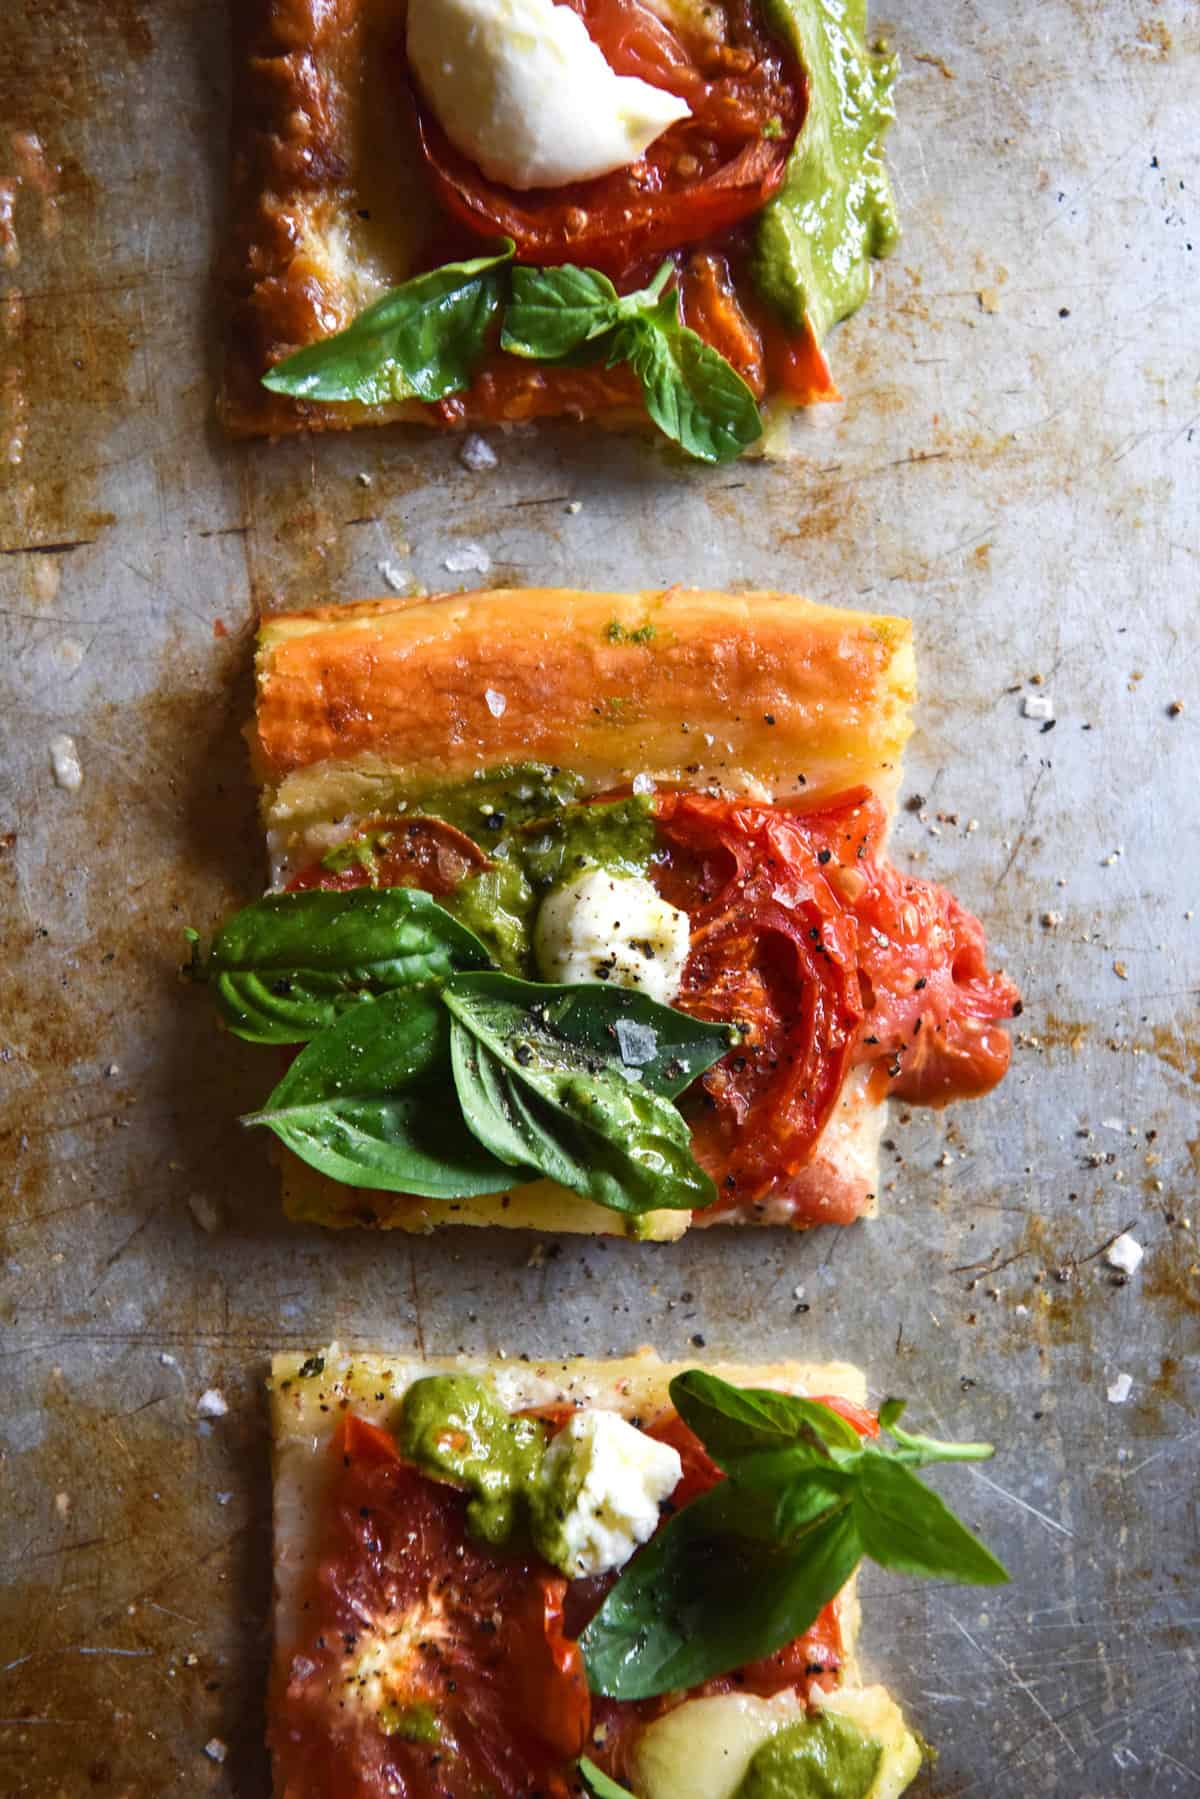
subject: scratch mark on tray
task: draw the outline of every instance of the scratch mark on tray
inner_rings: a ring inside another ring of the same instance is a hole
[[[1028,828],[1031,822],[1037,793],[1050,765],[1046,760],[1042,760],[1030,790],[1020,828],[1004,867],[996,883],[997,887],[1004,884],[1024,844]]]
[[[1062,1727],[1021,1676],[1014,1665],[999,1653],[980,1643],[957,1618],[951,1616],[951,1622],[970,1645],[982,1656],[1002,1668],[1017,1688],[1027,1696],[1033,1706],[1060,1739],[1077,1766],[1080,1760],[1077,1751]]]
[[[1042,1512],[1025,1500],[1003,1488],[997,1483],[978,1469],[971,1469],[976,1478],[997,1494],[1006,1499],[1038,1520],[1051,1531],[1073,1540],[1074,1534],[1070,1529],[1057,1520]]]
[[[98,540],[81,538],[47,543],[38,543],[0,547],[0,555],[11,557],[26,555],[63,555],[73,553],[76,549],[94,544]]]
[[[1200,1437],[1200,1427],[1180,1436],[1176,1437],[1132,1467],[1118,1470],[1121,1478],[1127,1481],[1168,1453],[1175,1454],[1183,1445]]]
[[[89,1291],[88,1298],[93,1297],[105,1280],[111,1270],[135,1241],[156,1217],[163,1202],[159,1201],[137,1225],[118,1247],[105,1258],[99,1278]]]

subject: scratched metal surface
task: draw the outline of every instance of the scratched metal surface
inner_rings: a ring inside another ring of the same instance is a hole
[[[270,1349],[327,1340],[546,1353],[618,1351],[651,1337],[668,1353],[853,1355],[932,1426],[1002,1445],[988,1471],[947,1476],[958,1502],[1016,1570],[1012,1587],[986,1597],[870,1577],[866,1654],[942,1752],[920,1795],[1185,1795],[1197,1786],[1197,1181],[1200,1176],[1197,785],[1200,442],[1196,124],[1200,20],[1188,0],[899,1],[889,19],[907,68],[892,156],[908,234],[868,308],[833,346],[847,404],[797,427],[791,463],[685,473],[641,447],[562,433],[498,441],[499,471],[469,475],[450,445],[407,434],[229,450],[214,433],[212,263],[224,164],[226,19],[201,0],[15,0],[0,35],[0,348],[3,754],[3,1393],[0,1427],[0,1791],[17,1795],[259,1794],[269,1508],[260,1384]],[[501,581],[773,583],[913,614],[924,690],[899,854],[976,905],[1027,996],[1011,1079],[978,1107],[892,1124],[882,1218],[844,1234],[697,1234],[678,1247],[566,1244],[541,1267],[522,1236],[327,1240],[282,1224],[263,1150],[232,1123],[263,1077],[173,976],[184,922],[206,925],[254,891],[262,872],[240,742],[254,608],[413,584],[463,584],[460,558]],[[1126,1224],[1147,1247],[1143,1269],[1122,1288],[1094,1252]],[[56,785],[48,745],[61,733],[77,744],[82,786]],[[1023,698],[1050,694],[1056,728],[1023,715]],[[197,1418],[207,1388],[227,1397],[225,1417]],[[1126,1404],[1105,1397],[1119,1371],[1133,1380]]]

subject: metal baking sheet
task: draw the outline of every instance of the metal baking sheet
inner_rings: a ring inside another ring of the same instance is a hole
[[[907,232],[871,303],[832,345],[847,404],[797,423],[790,461],[696,472],[640,445],[566,430],[493,438],[498,468],[470,474],[452,444],[404,432],[230,449],[214,430],[215,256],[225,168],[227,17],[197,0],[14,0],[0,34],[0,671],[5,681],[0,866],[5,911],[0,1075],[4,1184],[0,1790],[17,1795],[265,1794],[260,1733],[270,1546],[262,1377],[272,1347],[341,1341],[536,1353],[621,1351],[650,1338],[668,1353],[851,1355],[941,1432],[994,1438],[995,1463],[946,1475],[957,1501],[1016,1571],[1011,1588],[981,1595],[869,1575],[865,1654],[942,1752],[919,1795],[1183,1795],[1200,1788],[1197,1460],[1200,878],[1197,790],[1200,437],[1196,130],[1200,21],[1189,0],[900,0],[881,18],[905,64],[892,156]],[[692,1235],[680,1247],[537,1242],[501,1233],[333,1240],[283,1223],[264,1150],[233,1122],[262,1084],[254,1054],[217,1038],[202,999],[175,980],[184,924],[208,925],[262,882],[242,741],[254,610],[394,589],[522,582],[771,584],[914,616],[924,688],[896,852],[977,906],[1026,995],[1011,1079],[984,1104],[891,1122],[881,1218],[847,1232]],[[1140,1272],[1120,1287],[1097,1250],[1127,1225],[1147,1249]],[[75,743],[82,784],[57,784],[50,746]],[[210,1389],[228,1412],[199,1416]]]

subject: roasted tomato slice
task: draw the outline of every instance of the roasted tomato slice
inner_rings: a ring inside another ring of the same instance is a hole
[[[518,192],[493,182],[455,148],[428,109],[417,104],[421,143],[437,194],[447,211],[482,237],[513,237],[521,262],[548,264],[570,261],[598,267],[617,279],[649,258],[714,235],[761,209],[779,187],[806,108],[806,80],[787,46],[764,28],[759,7],[746,0],[725,0],[697,10],[694,32],[666,21],[643,0],[568,0],[618,74],[640,77],[687,100],[692,115],[669,128],[634,167],[560,188]]]
[[[295,892],[318,888],[337,892],[370,885],[378,887],[418,886],[438,897],[452,892],[469,876],[491,866],[488,856],[469,836],[443,820],[419,815],[368,821],[348,843],[339,847],[336,869],[317,862],[294,877],[286,890]]]
[[[747,1024],[747,1041],[702,1078],[702,1099],[689,1111],[696,1155],[721,1186],[718,1209],[787,1195],[789,1178],[807,1163],[853,1064],[875,1065],[878,1088],[915,1102],[937,1105],[990,1090],[1007,1069],[1011,1046],[999,1023],[1019,1010],[1018,991],[1006,975],[988,970],[981,924],[941,887],[897,871],[881,854],[887,819],[879,802],[859,790],[816,809],[768,807],[679,793],[660,796],[655,809],[667,849],[655,876],[665,897],[690,913],[692,947],[678,1004],[695,1015]]]
[[[1012,1044],[999,1023],[1019,1013],[1019,990],[1005,973],[988,970],[983,926],[942,886],[898,871],[881,852],[887,823],[878,800],[851,795],[845,802],[808,817],[808,828],[821,830],[830,853],[832,880],[857,923],[859,975],[865,1014],[852,1060],[878,1064],[881,1087],[910,1102],[937,1106],[987,1092],[1001,1080],[1009,1065]]]
[[[759,400],[768,394],[783,396],[797,406],[840,398],[812,329],[807,323],[802,330],[791,330],[756,293],[744,247],[697,251],[690,256],[681,276],[682,313],[684,321],[739,372]]]
[[[822,838],[786,811],[676,792],[661,796],[655,809],[667,854],[655,874],[666,899],[688,911],[692,928],[691,949],[677,1005],[696,1016],[738,1023],[745,1028],[744,1042],[703,1077],[701,1098],[690,1109],[694,1153],[722,1189],[717,1206],[735,1206],[763,1199],[806,1163],[840,1093],[862,1015],[856,964],[857,934],[824,870]]]
[[[580,1650],[563,1633],[562,1605],[566,1584],[532,1560],[490,1552],[468,1536],[461,1494],[427,1478],[400,1459],[389,1436],[350,1414],[334,1439],[318,1570],[304,1612],[305,1637],[293,1647],[289,1668],[276,1694],[269,1733],[278,1790],[286,1799],[372,1799],[384,1792],[412,1799],[516,1799],[534,1793],[561,1799],[573,1791],[570,1768],[586,1741],[590,1709]]]

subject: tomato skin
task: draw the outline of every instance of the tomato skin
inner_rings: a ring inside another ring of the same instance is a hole
[[[727,0],[722,9],[725,42],[711,36],[686,38],[639,0],[568,0],[618,75],[635,75],[686,99],[692,115],[669,128],[633,167],[559,188],[518,192],[491,181],[454,145],[430,110],[414,95],[420,144],[437,198],[450,215],[480,237],[512,236],[518,261],[535,264],[585,263],[620,279],[639,262],[723,231],[760,210],[780,186],[808,102],[805,76],[788,47],[767,32],[750,0]]]
[[[290,893],[309,890],[346,891],[366,886],[388,887],[417,886],[440,898],[454,891],[464,879],[491,866],[488,856],[471,838],[457,828],[437,818],[414,815],[409,817],[377,818],[364,822],[351,842],[364,844],[363,858],[331,870],[318,861],[296,875],[286,888]]]
[[[590,1707],[580,1650],[562,1631],[566,1584],[533,1558],[492,1552],[468,1536],[463,1495],[402,1462],[388,1434],[349,1413],[333,1440],[317,1570],[304,1612],[305,1633],[277,1687],[268,1737],[275,1761],[277,1790],[287,1799],[375,1799],[384,1791],[415,1799],[475,1799],[482,1790],[509,1799],[535,1792],[561,1799],[573,1792],[571,1765],[586,1742]],[[415,1706],[438,1721],[440,1741],[415,1740],[388,1729],[391,1715]]]

